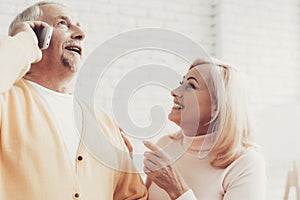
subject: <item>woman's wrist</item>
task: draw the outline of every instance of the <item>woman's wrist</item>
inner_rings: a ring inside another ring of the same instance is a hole
[[[168,193],[170,197],[172,200],[176,200],[178,198],[190,189],[190,188],[187,187],[187,186],[183,186],[181,187],[176,190],[171,191]]]

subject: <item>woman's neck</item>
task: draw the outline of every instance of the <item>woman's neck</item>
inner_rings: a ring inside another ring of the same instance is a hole
[[[197,130],[193,129],[182,129],[184,134],[187,136],[192,137],[198,136],[205,135],[208,133],[209,126],[208,125],[206,126],[197,127],[199,128]]]

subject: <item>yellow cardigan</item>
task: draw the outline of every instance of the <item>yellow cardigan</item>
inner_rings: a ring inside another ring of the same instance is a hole
[[[48,105],[29,83],[21,78],[29,68],[31,62],[36,59],[37,51],[33,41],[25,31],[12,38],[0,41],[0,79],[5,81],[0,81],[0,200],[69,200],[73,199],[96,200],[105,200],[114,199],[118,200],[133,199],[147,199],[147,191],[138,173],[128,173],[116,170],[120,168],[125,171],[132,171],[134,167],[129,157],[117,127],[104,112],[98,112],[96,116],[101,130],[96,134],[89,124],[92,116],[86,107],[82,105],[84,122],[83,133],[83,139],[79,146],[75,172],[65,146],[59,135],[54,118],[49,110]],[[102,155],[111,158],[112,162],[102,159]],[[104,142],[110,149],[104,148]],[[102,141],[93,140],[96,138]]]

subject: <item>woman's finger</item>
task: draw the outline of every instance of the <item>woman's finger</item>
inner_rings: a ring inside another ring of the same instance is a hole
[[[162,162],[163,164],[164,160],[163,160],[154,153],[155,152],[146,151],[144,154],[144,156],[145,160],[149,160],[150,161],[156,165],[159,165],[160,166]]]
[[[145,169],[146,169],[145,173],[150,173],[159,169],[159,166],[158,166],[154,163],[151,161],[147,159],[143,159],[145,160],[143,161]]]
[[[161,158],[165,158],[169,159],[170,158],[168,154],[162,149],[156,145],[148,141],[143,141],[143,142],[145,146],[146,147],[151,150],[151,152],[157,156],[157,157]]]
[[[149,141],[143,141],[144,145],[149,149],[152,151],[160,151],[161,149],[157,146],[156,145]]]

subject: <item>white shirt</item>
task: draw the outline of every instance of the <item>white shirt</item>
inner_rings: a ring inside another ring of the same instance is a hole
[[[60,135],[68,151],[70,159],[75,170],[76,156],[79,145],[80,139],[80,133],[78,129],[81,131],[81,123],[78,124],[79,126],[76,125],[74,117],[73,106],[74,105],[73,100],[74,100],[73,95],[62,93],[57,92],[44,87],[34,82],[27,80],[47,102],[49,106],[55,117],[56,122],[57,122]]]

